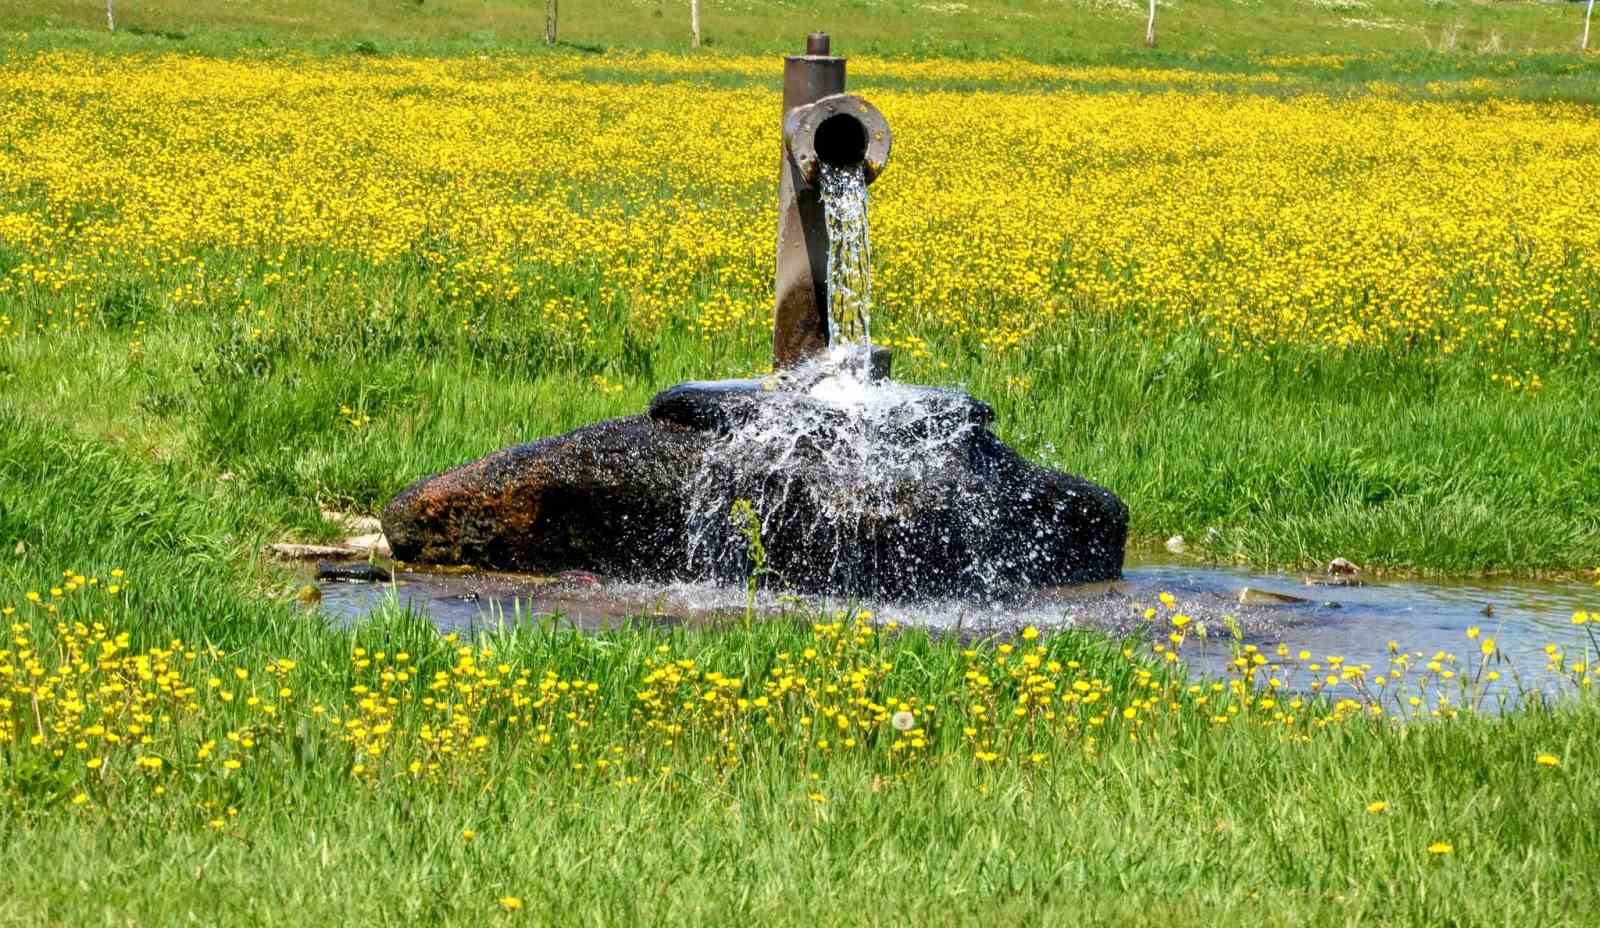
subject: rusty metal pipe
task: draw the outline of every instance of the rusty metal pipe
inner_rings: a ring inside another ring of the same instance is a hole
[[[807,37],[807,55],[785,57],[783,145],[780,167],[774,342],[774,358],[777,369],[790,368],[828,351],[828,293],[827,270],[828,241],[825,212],[817,184],[822,165],[847,166],[862,164],[868,184],[877,179],[887,164],[892,138],[887,122],[874,106],[861,98],[845,93],[845,58],[831,56],[828,35],[815,32]]]

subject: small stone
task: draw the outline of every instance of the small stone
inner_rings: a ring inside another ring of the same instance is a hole
[[[1240,604],[1245,605],[1271,606],[1276,605],[1299,605],[1311,602],[1310,600],[1292,595],[1246,587],[1241,590],[1239,597]]]
[[[1182,534],[1171,536],[1165,543],[1165,549],[1171,553],[1180,555],[1187,553],[1187,542]]]
[[[377,565],[362,563],[339,563],[331,561],[318,561],[316,579],[350,582],[389,582],[392,578],[390,572]]]
[[[361,552],[371,552],[383,557],[389,557],[391,553],[389,544],[383,533],[379,531],[374,533],[360,535],[346,539],[345,546]]]
[[[1360,570],[1359,566],[1348,560],[1342,557],[1337,557],[1329,563],[1327,571],[1330,575],[1339,576],[1349,576],[1358,573]]]
[[[268,546],[269,553],[278,558],[286,560],[311,560],[321,558],[339,558],[357,556],[362,552],[345,546],[286,543],[276,543]]]

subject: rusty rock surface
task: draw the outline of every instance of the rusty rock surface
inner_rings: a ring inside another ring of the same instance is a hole
[[[682,477],[697,466],[699,443],[693,430],[656,424],[643,415],[601,422],[561,436],[515,446],[417,483],[396,495],[381,517],[394,556],[401,561],[425,564],[460,564],[497,569],[549,573],[573,569],[591,570],[610,575],[651,576],[684,560],[686,547]]]

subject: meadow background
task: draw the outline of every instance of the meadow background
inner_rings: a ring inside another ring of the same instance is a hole
[[[122,3],[111,35],[101,5],[0,4],[0,605],[0,920],[21,923],[236,921],[840,922],[1095,921],[1484,924],[1519,918],[1580,925],[1596,907],[1595,706],[1588,697],[1484,719],[1462,708],[1488,674],[1513,675],[1489,639],[1463,641],[1465,656],[1396,654],[1400,667],[1348,667],[1335,656],[1244,652],[1233,680],[1189,680],[1175,654],[1198,645],[1178,604],[1148,603],[1156,649],[1075,632],[968,644],[816,614],[731,631],[634,629],[594,638],[534,627],[479,643],[442,640],[413,617],[387,613],[357,629],[324,629],[294,601],[303,579],[261,557],[267,541],[337,537],[322,508],[371,513],[410,480],[499,448],[639,408],[677,381],[768,369],[779,61],[823,27],[898,136],[890,168],[872,190],[877,335],[904,379],[962,386],[997,405],[997,431],[1033,458],[1089,476],[1129,501],[1137,547],[1183,532],[1199,555],[1267,567],[1310,566],[1344,555],[1376,571],[1586,575],[1600,553],[1600,331],[1596,330],[1600,69],[1576,52],[1579,4],[1420,2],[1184,2],[1162,7],[1158,48],[1143,49],[1143,10],[1111,3],[707,3],[705,49],[687,53],[687,4],[562,4],[562,44],[543,48],[543,3]],[[1594,654],[1547,655],[1578,693],[1592,689]],[[1323,697],[1327,678],[1387,690],[1381,699]]]

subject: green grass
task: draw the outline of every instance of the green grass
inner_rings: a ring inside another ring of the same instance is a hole
[[[1495,925],[1513,910],[1519,921],[1581,926],[1599,903],[1600,830],[1594,826],[1597,705],[1589,698],[1554,709],[1397,726],[1356,721],[1303,742],[1256,726],[1214,731],[1197,715],[1142,745],[1112,737],[1092,756],[1057,744],[1045,774],[1010,760],[988,767],[963,754],[953,724],[941,732],[950,759],[900,779],[885,760],[830,761],[781,741],[757,742],[732,775],[699,764],[714,746],[703,732],[682,742],[672,777],[612,788],[508,741],[491,772],[437,785],[354,781],[350,754],[327,737],[309,762],[296,726],[263,740],[258,757],[238,778],[172,774],[161,797],[123,761],[83,808],[68,801],[86,778],[74,755],[55,765],[0,748],[0,923],[386,923],[695,924],[739,919],[774,924],[987,923],[1211,925],[1232,918],[1272,925]],[[646,389],[607,399],[575,388],[581,374],[504,378],[517,357],[366,351],[355,364],[291,352],[259,363],[203,325],[147,330],[143,361],[128,365],[126,344],[101,333],[73,336],[70,365],[59,341],[48,362],[9,345],[7,403],[0,430],[0,603],[57,582],[64,567],[102,576],[121,565],[134,583],[111,623],[133,632],[135,647],[159,647],[174,637],[224,650],[218,675],[287,655],[297,660],[301,704],[349,705],[354,646],[438,654],[444,646],[414,619],[390,614],[351,631],[325,629],[287,603],[295,581],[252,558],[261,543],[289,532],[319,538],[318,502],[371,506],[408,475],[526,435],[526,409],[545,409],[547,429],[638,406]],[[1400,404],[1375,428],[1378,400],[1347,410],[1314,397],[1348,383],[1258,383],[1225,391],[1213,410],[1199,378],[1149,378],[1175,360],[1141,355],[1130,340],[1079,388],[1156,383],[1143,414],[1076,441],[1172,450],[1156,474],[1228,487],[1231,468],[1260,474],[1262,491],[1296,498],[1294,487],[1360,482],[1346,428],[1408,456],[1421,436],[1442,437],[1430,485],[1503,487],[1507,494],[1582,492],[1582,481],[1544,490],[1449,465],[1447,447],[1509,429],[1509,448],[1559,443],[1561,421],[1583,396],[1548,399],[1539,416],[1471,394],[1434,412]],[[602,731],[627,732],[640,662],[662,643],[706,666],[759,679],[776,653],[804,647],[803,631],[779,623],[743,630],[622,631],[595,639],[530,628],[496,641],[497,659],[603,682]],[[898,692],[950,693],[961,685],[962,643],[909,634],[893,651]],[[1271,407],[1249,427],[1279,463],[1208,465],[1184,450],[1237,410],[1240,396]],[[1134,697],[1128,663],[1093,635],[1063,635],[1050,646],[1110,680],[1117,706]],[[351,430],[329,412],[354,392],[368,410],[415,407],[404,427]],[[669,382],[704,360],[668,352],[656,375]],[[1412,523],[1418,543],[1444,530],[1436,510]],[[1012,429],[1028,403],[994,388]],[[1351,504],[1351,522],[1371,531],[1381,509]],[[1269,437],[1296,422],[1303,449]],[[1554,771],[1533,763],[1542,751],[1563,759]],[[216,732],[242,723],[239,712],[213,721]],[[509,895],[523,900],[520,914],[500,908]]]
[[[1535,360],[1548,385],[1534,394],[1490,387],[1472,357],[1445,364],[1379,352],[1283,352],[1270,360],[1221,356],[1198,334],[1155,343],[1126,322],[1093,319],[1043,335],[997,366],[979,346],[950,339],[928,360],[901,359],[897,375],[911,381],[961,385],[996,405],[998,433],[1030,456],[1104,483],[1129,502],[1136,545],[1182,533],[1210,557],[1268,567],[1310,567],[1340,555],[1374,567],[1451,574],[1561,572],[1591,569],[1600,545],[1599,375],[1582,352],[1564,361]],[[464,334],[445,301],[394,266],[356,272],[404,311],[375,316],[343,299],[334,273],[281,309],[275,334],[253,339],[250,322],[220,308],[143,314],[149,324],[117,323],[115,302],[85,331],[0,341],[1,411],[58,422],[85,441],[161,461],[193,485],[238,503],[254,543],[285,535],[318,537],[317,506],[375,512],[406,483],[509,445],[642,410],[653,392],[684,380],[746,375],[767,363],[768,333],[754,325],[710,346],[684,324],[669,324],[648,344],[632,339],[623,313],[593,309],[594,340],[586,346],[554,343],[514,312],[491,316]],[[598,270],[540,283],[562,292],[595,292]],[[373,420],[355,429],[336,413],[342,403]],[[0,497],[37,495],[22,474]],[[228,276],[241,258],[214,256],[209,266]],[[623,385],[617,394],[592,389],[594,374]],[[233,535],[232,555],[250,556],[245,536]],[[240,294],[268,307],[275,297],[264,290]]]
[[[1151,62],[1235,62],[1270,53],[1433,55],[1462,60],[1572,52],[1582,31],[1582,4],[1525,0],[1345,0],[1323,4],[1293,0],[1265,0],[1247,5],[1227,0],[1185,0],[1160,7],[1158,49],[1143,49],[1145,10],[1141,2],[1046,2],[1042,0],[954,3],[895,0],[794,4],[775,0],[706,1],[703,12],[705,47],[712,52],[794,53],[808,31],[832,31],[841,53],[925,57],[1017,57],[1040,61],[1127,60]],[[545,6],[536,0],[296,0],[267,4],[160,1],[118,3],[119,34],[107,37],[104,7],[78,0],[0,0],[0,28],[29,31],[37,42],[101,47],[246,52],[262,46],[296,46],[349,51],[457,54],[488,49],[529,49],[543,43]],[[618,3],[569,0],[561,5],[561,40],[571,48],[689,48],[688,3],[659,0]]]
[[[754,739],[737,770],[719,772],[700,761],[717,747],[711,730],[693,729],[674,749],[647,750],[632,769],[640,780],[617,788],[512,738],[497,738],[488,762],[439,784],[412,783],[389,758],[390,773],[368,785],[351,776],[352,756],[303,707],[352,704],[352,648],[408,650],[422,669],[448,667],[450,649],[417,621],[391,613],[348,633],[323,629],[282,605],[258,600],[227,583],[228,569],[180,541],[237,527],[240,509],[163,471],[75,441],[53,427],[0,419],[5,459],[38,462],[39,508],[10,513],[41,524],[54,549],[105,575],[106,550],[126,554],[132,587],[108,618],[136,632],[136,647],[163,645],[173,634],[231,652],[189,670],[195,680],[245,666],[260,681],[272,656],[294,655],[300,708],[276,731],[262,731],[245,767],[231,777],[172,752],[177,769],[157,779],[133,771],[125,750],[106,776],[86,776],[77,754],[57,763],[19,746],[0,749],[0,923],[388,924],[397,922],[658,925],[747,920],[771,924],[1022,923],[1210,925],[1233,917],[1272,925],[1503,924],[1506,911],[1542,924],[1581,925],[1598,903],[1600,831],[1594,826],[1597,704],[1397,727],[1355,720],[1300,741],[1289,733],[1241,724],[1219,731],[1191,712],[1138,745],[1113,724],[1097,752],[1057,743],[1044,770],[1010,761],[987,767],[962,751],[954,723],[939,730],[945,763],[896,767],[882,753],[832,760],[789,738]],[[760,679],[776,653],[806,646],[802,631],[778,622],[745,630],[621,631],[595,638],[530,627],[493,639],[497,660],[600,682],[593,748],[630,730],[639,665],[661,643],[707,667]],[[939,694],[961,687],[962,643],[908,633],[892,643],[892,693]],[[1052,638],[1049,652],[1108,679],[1117,705],[1136,695],[1130,664],[1089,634]],[[186,743],[252,723],[238,702],[222,708],[209,693]],[[6,575],[38,573],[38,562],[7,560]],[[1556,770],[1534,764],[1543,751],[1562,758]],[[505,896],[522,900],[520,914],[501,910]],[[93,797],[81,807],[68,800],[81,789]],[[107,613],[66,607],[73,618]]]
[[[1014,743],[994,766],[973,760],[953,718],[935,733],[944,763],[898,767],[880,752],[845,761],[816,753],[790,737],[752,738],[738,769],[720,772],[701,761],[717,749],[713,730],[693,727],[676,747],[632,749],[639,668],[661,643],[704,667],[761,680],[779,652],[797,653],[810,639],[789,623],[699,630],[627,629],[594,638],[534,627],[495,637],[496,660],[600,683],[591,749],[625,737],[639,782],[615,788],[513,738],[497,738],[487,763],[439,784],[412,783],[398,769],[367,785],[351,776],[352,755],[304,707],[352,705],[352,648],[409,650],[424,672],[449,666],[451,649],[417,620],[391,613],[350,631],[327,629],[271,595],[274,575],[239,565],[236,552],[257,542],[262,522],[305,523],[310,504],[251,489],[246,481],[201,481],[183,466],[75,434],[66,424],[0,412],[0,528],[26,539],[23,555],[0,549],[0,604],[59,579],[62,565],[103,577],[120,564],[132,585],[118,606],[63,606],[69,618],[101,618],[133,632],[135,650],[182,638],[203,652],[192,679],[245,666],[259,682],[273,657],[294,656],[298,703],[231,778],[213,766],[190,774],[187,751],[158,782],[133,770],[125,750],[106,776],[89,777],[73,752],[57,763],[18,745],[0,751],[0,924],[174,923],[281,924],[397,923],[682,924],[745,920],[774,924],[989,923],[1209,925],[1232,918],[1272,925],[1494,925],[1506,922],[1582,926],[1600,903],[1596,702],[1402,726],[1353,719],[1307,736],[1242,723],[1218,730],[1190,709],[1138,744],[1114,720],[1094,753],[1071,741],[1049,744],[1045,771],[1019,762],[1029,749]],[[934,696],[961,692],[964,644],[912,633],[891,640],[886,691]],[[1090,634],[1049,638],[1050,655],[1107,681],[1113,706],[1138,696],[1136,665]],[[186,744],[253,722],[239,701],[223,708],[207,690],[199,720],[178,728]],[[52,641],[42,615],[29,623],[43,647]],[[1562,758],[1555,770],[1533,762],[1544,751]],[[499,898],[521,898],[521,913],[503,912]],[[93,795],[83,807],[68,802],[82,788]],[[414,706],[396,720],[415,726]]]
[[[1303,749],[1238,735],[1144,752],[1120,751],[1040,777],[957,769],[885,787],[860,772],[828,772],[826,805],[809,802],[806,783],[784,768],[753,770],[725,784],[685,779],[676,788],[594,789],[559,773],[524,777],[489,790],[361,790],[315,781],[294,783],[260,801],[247,793],[224,834],[194,827],[191,815],[136,806],[111,820],[62,814],[7,828],[0,840],[0,870],[7,885],[0,920],[11,924],[160,923],[290,924],[504,923],[641,925],[731,923],[786,925],[963,924],[1209,925],[1235,920],[1267,925],[1585,925],[1598,905],[1593,777],[1535,769],[1527,752],[1600,721],[1591,709],[1532,718],[1431,727],[1402,735],[1357,735]],[[496,899],[523,899],[521,918],[501,914]],[[1370,816],[1363,809],[1375,797],[1388,797],[1392,812]],[[1446,838],[1454,853],[1435,858],[1425,848]],[[1576,761],[1595,762],[1592,740]]]

